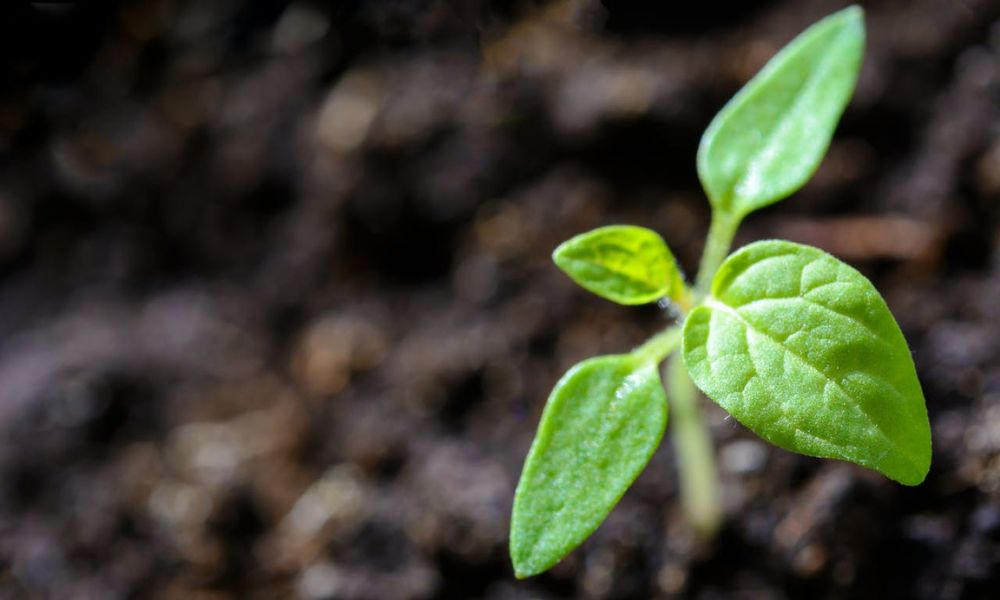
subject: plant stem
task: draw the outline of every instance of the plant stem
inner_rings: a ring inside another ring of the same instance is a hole
[[[678,354],[669,360],[666,375],[666,385],[670,406],[670,420],[681,483],[682,507],[696,534],[704,539],[712,537],[721,522],[721,507],[719,498],[718,479],[711,439],[703,419],[698,401],[698,393],[683,364],[682,359]],[[640,361],[661,362],[679,346],[682,338],[682,329],[677,325],[666,328],[632,351]]]
[[[669,354],[675,350],[680,343],[681,339],[681,328],[675,325],[667,328],[650,338],[644,343],[632,351],[632,354],[637,357],[643,362],[653,362],[658,363],[663,361]]]
[[[681,357],[676,356],[668,362],[666,378],[666,386],[671,405],[671,424],[679,474],[682,506],[688,520],[697,534],[704,539],[711,538],[721,524],[722,514],[718,477],[711,437],[701,412],[698,392],[684,366]],[[709,293],[712,279],[728,253],[742,217],[719,211],[713,211],[712,219],[695,284],[696,296],[699,302]]]
[[[703,418],[698,400],[698,393],[682,362],[680,355],[671,358],[667,366],[666,385],[671,408],[670,413],[670,423],[673,430],[672,441],[676,453],[679,473],[682,507],[688,520],[698,536],[705,540],[711,538],[721,524],[722,516],[718,477],[711,438]]]
[[[711,539],[721,523],[722,515],[718,476],[711,437],[701,412],[698,392],[679,355],[668,360],[665,385],[670,404],[670,421],[679,474],[682,506],[688,521],[697,535],[703,539]],[[728,253],[741,217],[714,210],[711,223],[695,285],[694,304],[702,301],[709,292],[712,279]],[[677,348],[682,339],[682,329],[672,325],[632,351],[633,355],[644,361],[662,361]],[[690,295],[684,295],[681,311],[685,318],[692,303]]]
[[[710,289],[712,278],[728,254],[733,238],[742,218],[725,212],[714,210],[695,284],[696,293],[701,297],[707,295]]]

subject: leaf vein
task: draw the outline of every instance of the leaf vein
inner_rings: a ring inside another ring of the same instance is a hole
[[[827,305],[815,301],[803,296],[789,296],[787,297],[769,297],[756,299],[733,307],[735,310],[739,310],[768,302],[793,301],[801,301],[824,310],[830,313],[847,319],[862,328],[874,338],[875,340],[884,345],[892,345],[869,325],[856,317],[846,313],[837,310]]]
[[[822,369],[812,363],[806,358],[787,347],[767,331],[757,329],[741,315],[738,311],[714,298],[708,298],[704,301],[710,308],[714,308],[732,316],[736,319],[747,329],[751,329],[770,340],[784,351],[821,376],[849,399],[853,398],[840,384],[835,378],[830,376]],[[880,425],[859,403],[853,402],[849,404],[861,412],[878,431],[880,436],[902,456],[917,466],[917,463],[913,461],[908,452],[904,451],[897,443],[886,434]],[[753,363],[752,355],[748,350],[748,355],[751,359],[751,363],[756,371],[756,367]]]

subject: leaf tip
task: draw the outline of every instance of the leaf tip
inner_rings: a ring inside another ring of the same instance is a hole
[[[515,578],[519,580],[523,580],[528,578],[536,574],[519,565],[515,563],[514,566],[514,574]]]
[[[894,474],[890,478],[905,486],[912,487],[919,485],[924,482],[929,473],[931,460],[929,451],[926,457],[921,457],[918,464],[917,462],[912,463],[912,468],[904,472]]]
[[[838,22],[838,27],[843,31],[848,31],[853,35],[862,40],[865,35],[865,10],[859,5],[852,5],[832,15],[830,19]]]
[[[909,441],[909,451],[905,454],[899,454],[902,460],[896,468],[892,469],[893,473],[884,472],[889,478],[905,486],[917,486],[924,482],[929,473],[932,461],[932,441],[929,423],[925,417],[919,430],[913,432]],[[926,404],[921,394],[919,401],[922,406]]]
[[[896,479],[896,481],[902,485],[909,487],[915,487],[921,484],[926,478],[927,474],[926,472],[920,475],[913,477],[908,477]]]
[[[561,269],[565,271],[566,269],[565,264],[567,247],[571,240],[567,240],[558,245],[552,252],[551,257],[554,263]]]
[[[513,541],[511,541],[510,555],[515,577],[518,579],[524,579],[533,575],[528,567],[515,551]]]
[[[520,580],[537,575],[548,569],[551,565],[539,567],[545,561],[540,561],[537,556],[533,556],[531,549],[527,549],[512,535],[510,541],[510,555],[515,577]]]
[[[865,13],[863,7],[857,4],[853,4],[843,9],[836,14],[846,21],[855,22],[863,22]]]
[[[886,476],[900,484],[909,487],[914,487],[919,485],[924,482],[929,472],[929,463],[926,468],[910,470],[910,471],[890,474],[884,473]]]
[[[551,258],[556,267],[568,276],[575,282],[580,283],[574,273],[572,251],[573,253],[573,243],[577,238],[572,238],[563,242],[552,251]]]

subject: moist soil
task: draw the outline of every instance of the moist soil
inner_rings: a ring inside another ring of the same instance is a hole
[[[3,3],[0,19],[0,591],[8,598],[916,598],[995,598],[1000,567],[1000,1],[897,0],[866,3],[869,40],[859,87],[820,171],[803,191],[747,219],[736,244],[775,236],[822,247],[861,269],[882,292],[910,342],[933,425],[933,466],[924,484],[908,489],[850,464],[802,457],[768,446],[709,402],[703,405],[718,454],[726,521],[715,540],[697,540],[681,515],[670,437],[593,538],[548,573],[515,581],[505,549],[512,493],[546,397],[559,375],[583,357],[628,350],[670,321],[658,307],[619,307],[577,289],[548,259],[557,243],[590,227],[634,223],[661,231],[687,271],[694,271],[709,217],[693,164],[700,136],[716,111],[771,55],[807,25],[843,5],[829,0],[747,1],[732,9],[711,3],[437,1],[270,2]]]

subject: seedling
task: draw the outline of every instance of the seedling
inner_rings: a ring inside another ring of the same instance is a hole
[[[516,491],[510,535],[511,558],[518,578],[545,571],[591,535],[646,465],[664,435],[670,401],[684,508],[697,532],[710,536],[721,520],[713,453],[697,403],[696,386],[747,428],[774,445],[800,454],[848,461],[875,470],[904,485],[917,485],[925,479],[931,460],[930,430],[924,399],[907,344],[888,307],[869,280],[853,268],[819,249],[782,240],[758,241],[727,256],[736,228],[747,214],[785,198],[803,186],[818,167],[856,83],[864,46],[863,11],[855,5],[818,21],[779,52],[715,117],[701,140],[697,158],[698,175],[712,207],[712,221],[695,284],[688,286],[666,244],[655,231],[633,226],[607,226],[575,237],[557,247],[552,258],[576,283],[603,297],[626,306],[661,301],[672,303],[678,321],[629,353],[590,358],[570,369],[557,383],[547,402]],[[660,381],[659,364],[680,348],[680,356],[669,360],[666,392]]]

